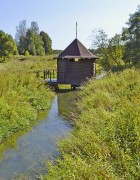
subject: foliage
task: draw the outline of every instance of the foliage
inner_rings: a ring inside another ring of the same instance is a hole
[[[123,28],[123,34],[122,32],[124,43],[125,41],[125,48],[124,59],[127,65],[128,64],[129,66],[136,65],[140,64],[140,7],[139,5],[137,11],[133,14],[131,14],[129,19],[127,23],[128,27],[129,28]]]
[[[37,22],[32,21],[31,24],[31,28],[30,28],[33,33],[37,35],[39,35],[39,27],[37,23]]]
[[[19,43],[17,45],[19,54],[22,55],[24,55],[27,49],[26,46],[26,36],[21,36],[20,39]]]
[[[9,56],[13,54],[17,54],[17,48],[16,44],[11,35],[7,34],[2,31],[0,31],[0,58],[2,61],[9,57]]]
[[[108,39],[107,34],[101,29],[97,30],[94,30],[93,33],[93,37],[92,35],[93,40],[93,44],[92,44],[95,49],[96,47],[96,51],[94,50],[95,53],[100,57],[98,61],[98,62],[103,69],[107,71],[111,70],[116,71],[114,70],[119,69],[124,65],[123,58],[123,52],[124,48],[123,43],[121,39],[121,35],[117,34],[112,38]]]
[[[25,42],[27,29],[26,20],[23,20],[19,22],[19,26],[16,27],[17,32],[16,33],[15,38],[18,48],[19,54],[25,54],[25,50],[26,44]]]
[[[26,20],[24,20],[20,22],[18,28],[17,26],[16,40],[18,47],[19,54],[24,55],[27,50],[30,54],[31,55],[40,55],[42,56],[46,54],[51,54],[52,50],[52,43],[51,39],[48,34],[43,31],[40,32],[39,30],[39,26],[38,26],[37,22],[33,21],[31,23],[31,27],[29,28],[26,27]]]
[[[23,20],[19,22],[19,26],[16,27],[16,32],[17,30],[15,37],[15,39],[18,45],[19,41],[20,43],[20,38],[23,37],[27,36],[26,35],[27,30],[27,26],[26,23],[27,25],[26,20]]]
[[[18,131],[27,127],[37,118],[38,110],[42,109],[46,109],[50,108],[51,102],[53,95],[49,88],[44,86],[44,84],[40,79],[36,78],[36,75],[27,67],[31,68],[30,67],[27,63],[25,66],[22,62],[11,63],[4,69],[0,71],[0,85],[1,83],[0,90],[0,142],[5,138]]]
[[[137,11],[133,14],[131,14],[129,19],[127,23],[128,27],[124,28],[123,27],[122,34],[118,35],[117,33],[113,38],[108,39],[107,35],[102,29],[96,30],[93,31],[92,36],[92,42],[93,42],[92,46],[97,49],[94,52],[100,57],[98,61],[100,66],[102,66],[103,69],[107,71],[110,70],[117,71],[125,68],[134,66],[136,67],[140,67],[140,7],[139,5]]]
[[[26,57],[30,55],[28,51],[26,51],[25,54]]]
[[[42,39],[38,34],[34,33],[32,29],[28,29],[28,30],[26,34],[26,50],[28,50],[31,55],[45,55],[45,52],[43,47],[43,43]]]
[[[61,158],[56,161],[55,165],[51,165],[48,169],[48,174],[45,179],[70,179],[101,179],[116,180],[120,179],[125,180],[138,180],[140,173],[140,140],[140,90],[140,78],[138,70],[130,69],[132,70],[126,70],[118,74],[110,74],[99,80],[91,80],[86,84],[84,89],[80,92],[77,105],[77,108],[75,112],[76,125],[70,138],[63,141],[60,145]]]
[[[53,50],[52,53],[53,54],[58,56],[63,50],[60,50],[56,49],[58,50]]]
[[[42,40],[44,44],[43,46],[45,50],[45,54],[51,54],[52,52],[52,41],[48,34],[43,31],[42,32],[41,30],[40,35],[42,38]]]

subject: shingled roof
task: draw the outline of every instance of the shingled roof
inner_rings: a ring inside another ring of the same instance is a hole
[[[74,58],[87,59],[95,59],[98,57],[94,55],[76,38],[63,52],[59,55],[57,59],[70,59]]]

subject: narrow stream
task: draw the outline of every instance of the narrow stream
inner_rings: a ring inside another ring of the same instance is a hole
[[[39,175],[39,172],[35,173],[31,173],[33,168],[34,169],[35,169],[40,166],[43,161],[43,160],[56,158],[59,154],[58,148],[57,144],[62,137],[67,136],[69,135],[71,130],[71,126],[67,120],[59,113],[64,107],[57,107],[61,105],[62,106],[66,106],[66,101],[64,104],[60,102],[64,102],[64,100],[67,95],[65,94],[60,94],[59,99],[59,104],[58,101],[58,97],[57,95],[52,103],[52,106],[45,120],[39,122],[37,126],[32,127],[32,129],[24,134],[19,136],[16,140],[16,145],[13,147],[9,147],[5,148],[5,150],[1,156],[0,154],[0,180],[8,180],[13,178],[17,176],[22,173],[26,174],[29,173],[31,177],[31,179],[36,179],[38,173]]]

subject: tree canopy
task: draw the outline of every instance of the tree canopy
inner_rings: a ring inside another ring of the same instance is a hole
[[[26,35],[27,29],[26,20],[23,20],[19,22],[19,26],[16,27],[16,32],[17,30],[15,37],[15,41],[16,39],[17,45],[20,41],[21,37],[25,37]]]
[[[25,52],[28,51],[30,55],[43,55],[52,53],[52,41],[48,34],[46,32],[42,31],[40,33],[38,23],[34,21],[31,22],[31,27],[29,28],[26,27],[26,20],[24,20],[20,22],[18,28],[17,26],[16,40],[18,47],[19,54],[25,55]]]
[[[128,64],[130,65],[128,66],[136,65],[140,63],[140,7],[139,5],[137,10],[134,14],[130,14],[130,17],[127,23],[125,23],[129,26],[127,28],[123,28],[122,36],[125,44],[124,61]]]
[[[52,41],[48,34],[43,31],[42,32],[41,30],[40,35],[42,38],[43,44],[44,42],[43,46],[45,50],[45,54],[51,54],[52,52]]]
[[[138,8],[135,13],[130,15],[128,22],[126,23],[128,27],[123,28],[121,34],[117,34],[113,37],[112,38],[108,38],[106,33],[101,29],[97,30],[94,30],[92,34],[92,47],[95,48],[96,52],[100,58],[99,58],[98,62],[104,70],[119,70],[122,68],[136,66],[136,67],[140,67],[140,6],[138,6]]]
[[[17,48],[16,42],[14,41],[11,35],[4,33],[6,32],[0,31],[0,60],[2,61],[4,60],[11,55],[16,54],[18,53]]]
[[[122,57],[123,57],[123,50],[124,48],[123,43],[121,39],[121,35],[120,34],[116,34],[114,37],[109,39],[107,36],[107,34],[101,29],[97,30],[94,30],[93,33],[93,42],[92,46],[97,50],[95,52],[97,53],[100,58],[99,58],[98,62],[104,70],[108,71],[109,70],[115,70],[122,67],[121,66],[124,64]]]
[[[25,40],[26,44],[25,50],[30,52],[29,53],[29,54],[34,55],[45,55],[45,50],[44,50],[42,38],[37,34],[35,33],[34,32],[32,29],[28,29],[28,31],[27,31]]]

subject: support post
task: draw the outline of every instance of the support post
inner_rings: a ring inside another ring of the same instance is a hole
[[[51,71],[50,73],[50,83],[51,81]]]
[[[53,79],[54,77],[54,68],[53,70]]]
[[[44,71],[44,77],[43,75],[45,81],[45,69]]]

